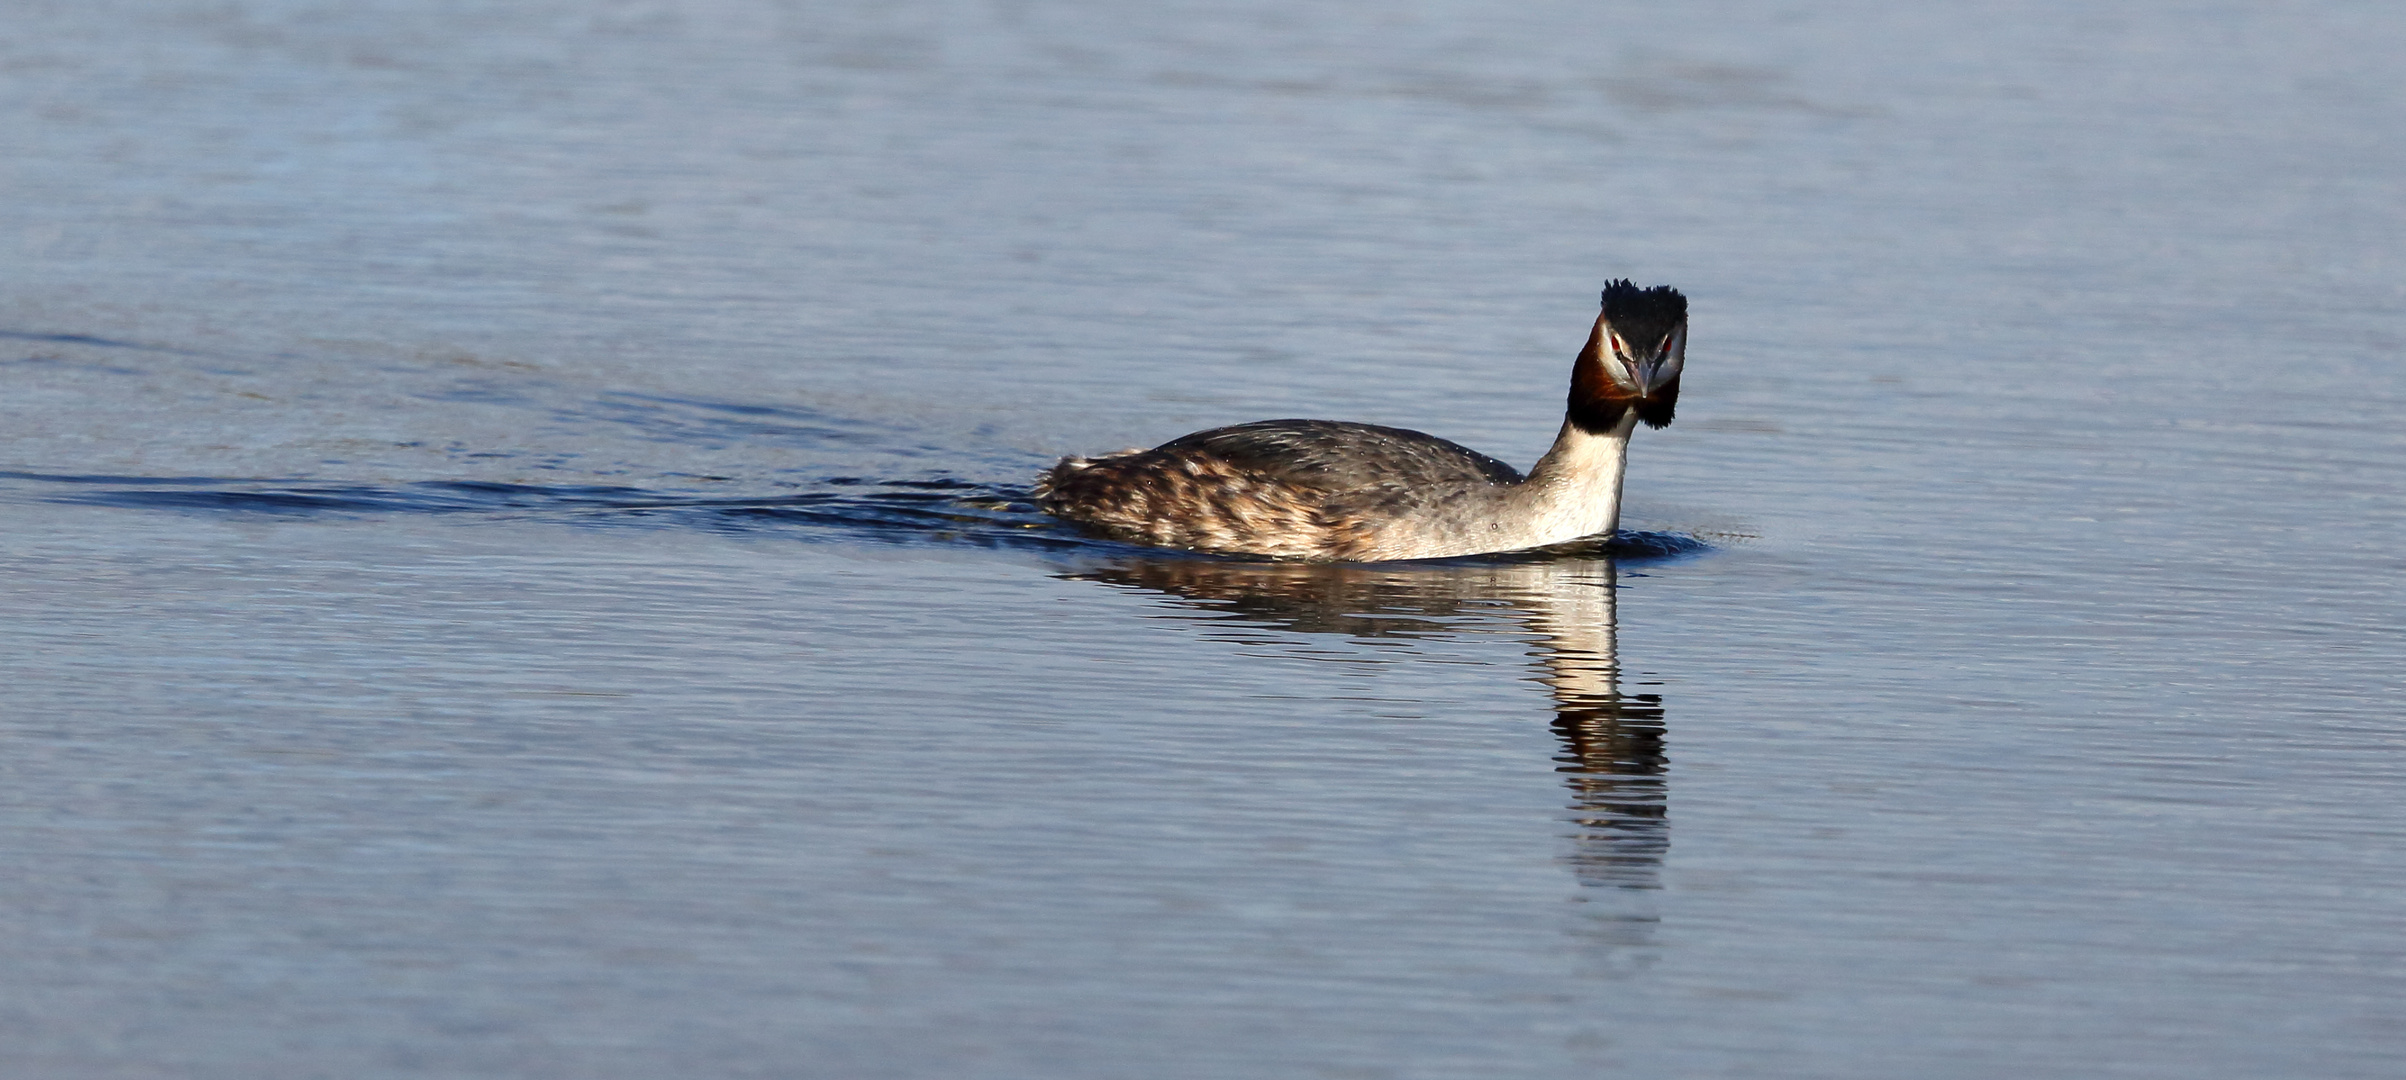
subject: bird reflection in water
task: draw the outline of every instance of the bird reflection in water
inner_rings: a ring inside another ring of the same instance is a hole
[[[1669,846],[1664,709],[1660,694],[1624,694],[1617,652],[1616,567],[1608,557],[1557,557],[1498,562],[1355,565],[1244,562],[1203,559],[1144,559],[1090,569],[1067,576],[1163,593],[1237,623],[1299,632],[1338,634],[1362,640],[1530,634],[1539,678],[1550,689],[1553,730],[1561,742],[1555,765],[1569,790],[1569,848],[1564,857],[1587,907],[1578,932],[1600,946],[1610,967],[1642,964],[1650,952],[1662,866]]]

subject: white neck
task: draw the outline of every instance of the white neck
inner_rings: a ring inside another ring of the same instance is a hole
[[[1637,418],[1631,409],[1607,433],[1592,433],[1567,420],[1553,445],[1519,484],[1476,485],[1469,503],[1440,501],[1409,520],[1395,522],[1380,531],[1376,545],[1348,554],[1366,561],[1437,558],[1544,547],[1611,532],[1617,527],[1626,448]]]
[[[1567,421],[1550,449],[1531,470],[1522,486],[1533,546],[1558,543],[1613,531],[1617,528],[1628,443],[1638,418],[1633,411],[1624,414],[1611,431],[1597,435]]]

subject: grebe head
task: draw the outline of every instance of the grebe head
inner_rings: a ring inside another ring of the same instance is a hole
[[[1609,284],[1602,294],[1602,311],[1596,324],[1600,360],[1608,378],[1639,399],[1653,396],[1677,380],[1683,367],[1687,322],[1687,299],[1675,289],[1666,285],[1642,290],[1625,278]]]
[[[1584,429],[1601,433],[1613,429],[1630,410],[1650,427],[1661,428],[1672,422],[1687,339],[1687,300],[1670,286],[1640,288],[1624,278],[1610,283],[1602,292],[1602,310],[1575,368],[1570,401],[1572,420]]]

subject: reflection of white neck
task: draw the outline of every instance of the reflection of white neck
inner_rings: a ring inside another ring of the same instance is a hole
[[[1609,563],[1583,561],[1540,564],[1528,568],[1527,589],[1518,599],[1528,625],[1541,635],[1539,658],[1546,670],[1545,680],[1559,706],[1610,700],[1618,694],[1617,609],[1614,567]]]
[[[1365,565],[1143,559],[1093,577],[1181,596],[1213,622],[1234,626],[1226,640],[1261,644],[1261,626],[1372,639],[1495,636],[1524,643],[1538,680],[1550,690],[1552,727],[1562,746],[1553,765],[1569,792],[1566,864],[1584,889],[1582,936],[1606,948],[1607,959],[1623,946],[1650,946],[1663,859],[1669,845],[1663,707],[1654,694],[1623,695],[1617,654],[1615,566],[1603,558],[1558,558],[1465,564]],[[1314,645],[1306,655],[1326,655]]]
[[[1634,410],[1625,413],[1609,433],[1595,434],[1567,421],[1552,447],[1531,470],[1526,481],[1518,487],[1525,505],[1520,508],[1532,537],[1523,546],[1543,546],[1608,533],[1617,528],[1628,444],[1637,419]]]

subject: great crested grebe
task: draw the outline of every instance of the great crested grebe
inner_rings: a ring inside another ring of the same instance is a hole
[[[1264,421],[1197,432],[1156,447],[1095,458],[1067,457],[1038,479],[1033,492],[1041,509],[1123,539],[1201,551],[1319,561],[1378,561],[1439,558],[1535,548],[1612,532],[1617,527],[1627,445],[1638,421],[1658,429],[1672,422],[1687,338],[1687,301],[1669,285],[1642,289],[1625,279],[1609,283],[1590,337],[1574,364],[1565,422],[1552,446],[1525,477],[1503,462],[1422,432],[1364,424],[1296,419]]]

